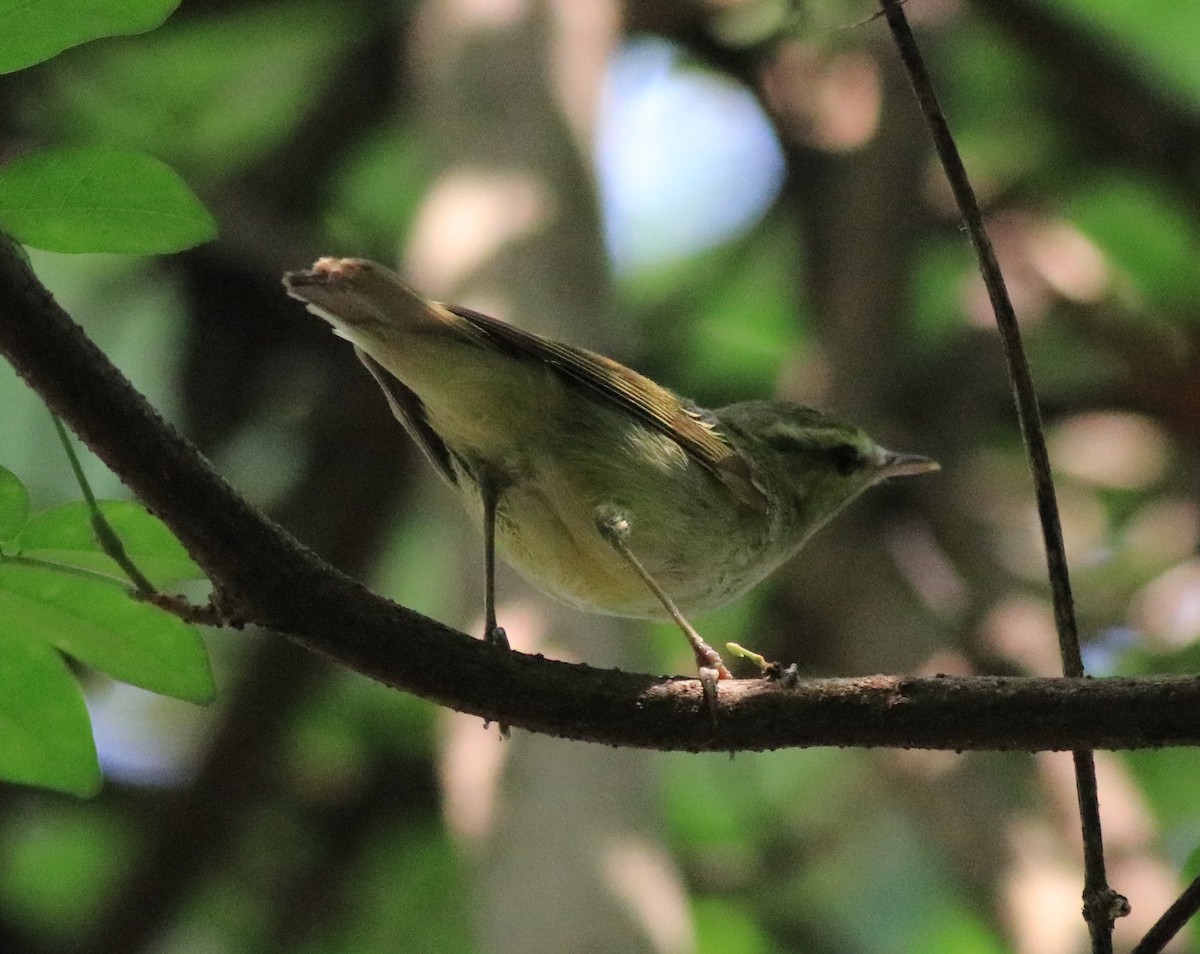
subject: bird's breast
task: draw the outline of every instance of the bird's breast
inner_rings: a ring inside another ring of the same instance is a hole
[[[671,447],[643,448],[624,464],[610,447],[603,457],[582,462],[560,447],[555,454],[531,458],[509,465],[511,479],[501,493],[497,516],[497,540],[505,559],[533,583],[566,603],[596,611],[643,618],[666,618],[666,611],[633,567],[599,532],[600,514],[618,512],[630,525],[626,544],[647,571],[685,613],[714,608],[734,599],[763,577],[758,558],[769,544],[770,529],[762,518],[733,505],[728,488],[669,441]]]

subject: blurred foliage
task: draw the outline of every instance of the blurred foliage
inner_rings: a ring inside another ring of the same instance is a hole
[[[1109,43],[1119,46],[1124,56],[1134,60],[1138,66],[1175,95],[1189,98],[1195,104],[1200,104],[1200,66],[1190,51],[1191,40],[1200,29],[1200,12],[1193,8],[1181,8],[1168,0],[1150,0],[1141,4],[1118,3],[1090,5],[1080,0],[1052,0],[1047,5],[1062,11]]]
[[[192,177],[224,177],[259,158],[285,138],[321,90],[311,76],[331,69],[361,34],[361,11],[344,4],[315,2],[287,4],[258,4],[193,21],[178,18],[146,37],[83,47],[60,60],[48,81],[59,107],[46,117],[54,136],[71,141],[102,141],[150,151]]]
[[[1052,622],[1031,496],[998,348],[973,263],[881,26],[866,3],[810,4],[812,19],[789,17],[798,5],[751,0],[708,18],[697,4],[628,4],[629,24],[685,51],[684,70],[712,70],[751,88],[777,130],[788,168],[776,205],[747,231],[681,259],[616,275],[614,312],[628,346],[618,357],[707,404],[776,393],[865,412],[882,440],[937,455],[945,472],[922,486],[882,490],[824,532],[775,585],[701,622],[712,640],[735,639],[817,671],[1056,672]],[[408,45],[415,5],[279,1],[188,4],[159,31],[87,44],[4,79],[3,169],[30,149],[103,147],[142,150],[176,167],[216,213],[221,240],[164,261],[34,254],[41,277],[129,376],[252,497],[323,553],[418,610],[467,628],[481,587],[455,567],[465,524],[448,493],[412,483],[422,473],[350,356],[278,292],[278,272],[327,252],[396,257],[428,197],[439,166]],[[1200,632],[1197,297],[1200,84],[1197,10],[1165,1],[910,4],[908,9],[986,210],[1043,396],[1088,660],[1097,673],[1195,672]],[[129,750],[100,747],[108,785],[88,803],[12,785],[0,789],[0,948],[25,952],[174,950],[305,951],[478,950],[473,852],[444,821],[436,779],[447,770],[437,708],[336,672],[255,633],[211,640],[221,697],[216,714],[140,702],[132,729],[163,721],[170,773],[143,771]],[[660,758],[662,840],[683,875],[700,952],[1082,952],[1076,836],[1056,757],[814,751]],[[1192,751],[1145,751],[1102,760],[1101,788],[1114,886],[1129,896],[1143,929],[1195,871],[1200,832],[1200,760]],[[0,459],[22,476],[35,510],[48,512],[76,495],[40,404],[5,367],[0,370]],[[106,676],[60,669],[97,715],[118,691]],[[675,634],[649,627],[655,670],[686,671]],[[115,481],[88,462],[100,495],[117,496]],[[1043,16],[1072,41],[1046,47]],[[25,520],[0,512],[6,542]],[[23,15],[34,22],[61,5],[41,3]],[[1117,947],[1129,947],[1138,930],[1121,923]],[[908,202],[902,222],[882,200]]]

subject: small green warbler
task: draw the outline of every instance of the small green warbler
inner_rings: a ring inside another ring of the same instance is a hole
[[[743,594],[792,556],[817,529],[865,489],[887,478],[937,471],[939,464],[925,457],[885,450],[859,429],[807,407],[776,401],[747,401],[708,411],[608,358],[533,334],[476,312],[429,301],[412,290],[394,272],[364,259],[321,258],[310,270],[287,273],[285,288],[349,342],[382,388],[394,414],[439,473],[459,492],[485,532],[486,639],[508,645],[495,617],[494,550],[498,539],[510,563],[543,590],[576,607],[622,616],[673,619],[694,651],[706,697],[713,704],[717,680],[731,677],[719,654],[702,639],[683,615],[721,606]]]

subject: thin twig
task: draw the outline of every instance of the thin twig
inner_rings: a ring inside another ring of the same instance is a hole
[[[130,580],[140,598],[150,600],[157,596],[157,588],[140,570],[129,556],[122,541],[100,509],[65,427],[58,416],[52,414],[51,418],[70,463],[75,478],[89,510],[91,525],[103,552],[112,559]]]
[[[1139,943],[1132,949],[1131,954],[1159,954],[1165,947],[1200,909],[1200,877],[1197,877],[1149,930]]]
[[[68,458],[79,488],[89,509],[91,525],[103,552],[112,559],[125,574],[132,584],[134,597],[159,608],[191,624],[220,626],[230,622],[211,599],[205,604],[195,604],[183,596],[162,592],[143,574],[128,554],[123,542],[101,510],[83,470],[65,427],[57,414],[50,415]],[[47,564],[61,570],[68,568]]]
[[[1047,449],[1030,368],[1022,345],[1019,326],[977,200],[933,88],[931,80],[899,0],[882,0],[884,13],[973,244],[1002,339],[1020,427],[1028,455],[1046,553],[1062,665],[1066,677],[1082,677],[1084,673],[1064,545]],[[1084,912],[1096,954],[1110,953],[1113,918],[1127,912],[1128,902],[1109,887],[1106,875],[1094,762],[1090,750],[1073,752],[1084,847]]]

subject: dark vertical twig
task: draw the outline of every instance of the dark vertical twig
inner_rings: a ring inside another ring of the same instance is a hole
[[[973,244],[1002,339],[1020,427],[1029,460],[1044,543],[1064,676],[1081,677],[1084,673],[1057,504],[1037,398],[1014,311],[973,190],[933,88],[931,80],[899,0],[882,0],[883,11]],[[1111,953],[1113,919],[1128,912],[1128,901],[1109,887],[1106,876],[1094,761],[1090,749],[1073,752],[1073,757],[1084,847],[1085,880],[1083,913],[1091,934],[1094,954]]]

